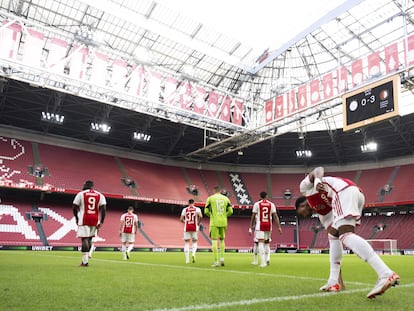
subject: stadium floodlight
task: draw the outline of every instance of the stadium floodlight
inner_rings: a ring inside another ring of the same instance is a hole
[[[296,150],[296,154],[297,158],[308,158],[312,157],[312,151],[310,150]]]
[[[58,113],[54,113],[44,112],[44,110],[41,114],[41,120],[47,122],[58,124],[62,124],[64,120],[64,115],[56,114]]]
[[[139,132],[134,132],[133,135],[133,139],[138,141],[145,142],[149,142],[151,139],[151,135],[145,133]]]
[[[368,143],[361,145],[361,151],[364,153],[372,152],[376,152],[377,150],[377,143],[375,142],[368,142]]]
[[[91,122],[91,128],[90,126],[91,131],[93,131],[107,134],[108,133],[110,132],[111,128],[111,126],[105,123],[99,123]]]

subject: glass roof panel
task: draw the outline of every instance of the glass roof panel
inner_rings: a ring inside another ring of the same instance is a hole
[[[71,44],[74,39],[74,35],[81,25],[87,25],[103,33],[105,44],[97,48],[115,58],[120,58],[132,61],[132,54],[137,46],[148,48],[153,56],[158,70],[178,75],[185,65],[195,65],[197,76],[202,84],[217,88],[223,92],[237,92],[248,101],[253,100],[255,106],[263,109],[263,101],[313,80],[318,79],[342,65],[349,65],[354,61],[362,58],[366,67],[366,57],[376,51],[383,51],[383,47],[398,42],[400,63],[404,60],[404,45],[402,41],[405,35],[414,33],[414,1],[402,0],[384,0],[346,1],[355,3],[355,7],[335,16],[312,31],[303,28],[302,36],[285,48],[272,50],[281,28],[276,25],[276,18],[282,14],[291,15],[293,11],[275,13],[274,27],[264,28],[256,28],[254,12],[244,19],[236,14],[219,15],[216,7],[217,15],[209,16],[210,20],[224,20],[236,30],[240,31],[247,23],[258,36],[266,33],[267,42],[253,44],[229,35],[227,29],[218,30],[209,23],[197,18],[199,12],[192,14],[171,9],[165,1],[144,0],[140,1],[128,0],[64,0],[48,1],[48,7],[42,0],[26,1],[10,1],[1,1],[0,11],[4,20],[13,16],[48,29],[56,30]],[[331,11],[345,2],[337,0],[332,2]],[[259,64],[267,64],[255,73],[254,69]],[[289,29],[294,26],[285,21],[284,28]],[[272,47],[266,53],[263,47]],[[320,17],[328,12],[325,8]],[[294,1],[297,5],[302,2]]]

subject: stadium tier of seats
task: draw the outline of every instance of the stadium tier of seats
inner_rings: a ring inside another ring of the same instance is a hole
[[[384,202],[412,201],[414,196],[413,193],[413,189],[411,185],[412,180],[414,175],[414,165],[403,165],[401,166],[396,166],[397,172],[396,176],[389,185],[390,187],[384,197]]]
[[[375,223],[371,228],[373,233],[369,239],[394,239],[398,241],[398,248],[408,249],[414,247],[414,242],[411,236],[414,229],[414,214],[407,214],[403,215],[399,214],[399,215],[382,216],[378,216],[372,217],[378,219]]]
[[[199,190],[198,199],[203,202],[212,192],[212,188],[216,185],[221,185],[230,193],[230,197],[237,201],[237,197],[234,187],[231,183],[230,172],[217,171],[201,169],[182,168],[123,158],[49,145],[1,137],[1,159],[3,159],[0,179],[1,183],[11,182],[15,184],[23,183],[34,185],[45,184],[53,187],[79,191],[85,180],[90,179],[94,180],[97,189],[106,194],[118,196],[125,196],[134,195],[133,191],[122,183],[121,179],[127,177],[136,182],[136,194],[140,197],[153,198],[183,202],[188,200],[189,194],[185,189],[190,185],[195,185]],[[328,172],[329,175],[335,175],[351,179],[359,185],[364,191],[367,204],[386,202],[413,201],[414,195],[414,190],[409,187],[407,182],[414,172],[414,164],[401,166],[341,172]],[[300,195],[298,188],[298,182],[303,178],[304,174],[298,173],[291,174],[281,173],[266,174],[262,173],[238,173],[241,180],[252,201],[256,200],[261,191],[268,191],[277,206],[292,206],[295,198]],[[39,165],[48,169],[48,173],[39,182],[34,175],[28,175],[28,167]],[[286,190],[290,190],[292,194],[292,200],[285,200],[284,195]],[[388,185],[389,189],[384,194],[384,188]]]
[[[48,167],[50,176],[45,177],[44,180],[56,187],[78,191],[82,188],[83,183],[87,180],[91,180],[95,181],[95,187],[102,192],[110,194],[131,195],[130,190],[121,183],[122,173],[116,162],[114,157],[101,154],[96,154],[89,152],[71,149],[67,149],[59,147],[42,144],[38,144],[39,154],[40,159],[44,165]]]
[[[357,183],[363,190],[367,202],[373,203],[378,202],[382,202],[381,195],[381,190],[385,184],[388,184],[394,170],[394,167],[387,167],[387,168],[363,170],[360,175],[359,179]]]
[[[219,174],[219,173],[214,171],[208,170],[201,170],[200,173],[202,180],[205,191],[200,191],[207,194],[204,195],[206,195],[205,200],[210,195],[214,193],[214,188],[216,185],[220,185]],[[232,189],[227,189],[230,190]],[[233,197],[234,199],[234,194]]]
[[[183,225],[179,220],[179,212],[172,213],[138,212],[140,223],[140,228],[137,234],[135,246],[140,248],[148,247],[182,248],[182,237]],[[32,212],[33,208],[30,203],[19,202],[10,204],[0,204],[0,245],[42,245],[40,234],[35,221],[26,219],[25,212]],[[367,239],[398,239],[398,247],[402,249],[411,249],[414,244],[414,238],[409,234],[414,228],[414,214],[386,216],[382,215],[367,217],[363,217],[361,226],[357,227],[357,233]],[[42,204],[37,206],[39,211],[47,214],[47,220],[42,220],[41,225],[48,245],[57,246],[76,246],[80,243],[76,235],[76,227],[71,207],[55,204]],[[300,219],[298,227],[299,233],[299,248],[309,248],[324,249],[328,248],[328,241],[326,233],[321,227],[317,218]],[[229,223],[226,241],[227,246],[231,248],[252,248],[253,238],[248,233],[250,217],[245,216],[234,216],[229,218]],[[125,211],[108,208],[105,224],[99,232],[97,246],[110,246],[115,247],[119,246],[119,227],[120,215]],[[296,234],[294,225],[282,224],[283,234],[279,235],[276,229],[273,233],[271,246],[275,247],[279,244],[296,244]],[[208,220],[206,217],[203,221],[204,233],[199,234],[199,248],[209,248],[208,231]]]
[[[414,238],[409,234],[414,228],[414,214],[399,214],[397,215],[386,216],[384,215],[366,216],[362,217],[361,225],[356,227],[356,233],[366,239],[394,239],[398,241],[398,249],[412,249],[414,246]],[[300,245],[306,248],[327,249],[329,245],[326,232],[321,227],[316,217],[311,219],[302,219],[299,226],[300,236]],[[318,228],[321,230],[314,230]]]
[[[267,178],[265,174],[255,173],[242,173],[243,180],[246,187],[249,191],[249,193],[253,201],[261,199],[260,198],[260,192],[264,191],[268,191],[268,189]],[[269,197],[272,197],[272,194],[270,194]],[[274,203],[277,204],[277,202]]]
[[[35,184],[35,177],[28,174],[28,166],[33,165],[34,163],[32,149],[32,144],[29,142],[0,136],[0,181],[7,183],[14,183],[19,185],[28,184]]]
[[[188,194],[186,190],[187,183],[180,168],[152,163],[127,159],[120,159],[128,175],[135,180],[137,186],[136,190],[139,197],[154,198],[182,202],[188,200]]]
[[[207,198],[212,192],[212,189],[210,189],[205,180],[202,174],[202,170],[187,168],[183,168],[184,175],[187,181],[189,189],[194,187],[198,191],[195,197],[198,201],[204,202]]]
[[[250,219],[245,217],[233,217],[229,219],[229,223],[228,230],[226,236],[226,246],[233,246],[236,248],[249,248],[253,246],[253,237],[249,235],[248,231]]]
[[[377,216],[373,217],[362,217],[361,222],[362,225],[356,227],[356,232],[361,236],[367,239],[371,239],[375,233],[373,229],[376,225],[382,221],[382,216]]]
[[[300,196],[299,187],[299,183],[303,178],[305,174],[286,174],[283,173],[279,174],[271,174],[271,183],[272,195],[275,199],[275,204],[278,206],[282,206],[293,205],[297,197]],[[283,197],[286,190],[290,190],[292,194],[292,200],[287,200]]]
[[[32,211],[32,204],[20,202],[16,204],[0,204],[0,245],[43,245],[36,228],[35,224],[26,220],[26,213]]]
[[[283,173],[237,173],[200,169],[176,167],[55,146],[4,137],[0,137],[1,175],[0,180],[2,188],[25,188],[40,190],[42,186],[47,185],[49,193],[53,193],[54,189],[70,190],[71,194],[80,190],[85,180],[94,179],[97,189],[109,197],[124,198],[132,196],[149,201],[181,205],[185,205],[192,196],[187,190],[189,186],[195,186],[200,191],[194,196],[201,204],[211,194],[215,185],[221,185],[229,192],[231,201],[238,205],[240,198],[236,192],[242,190],[252,203],[257,200],[261,191],[267,191],[280,210],[293,208],[294,201],[298,195],[298,183],[305,175],[298,173],[291,174]],[[367,205],[413,201],[414,193],[409,181],[414,172],[414,164],[392,167],[342,172],[330,172],[326,175],[336,175],[354,180],[364,191]],[[178,220],[179,215],[143,214],[141,220],[143,225],[136,244],[143,247],[158,246],[166,247],[181,246],[182,225]],[[401,233],[400,227],[412,228],[412,214],[406,215],[396,215],[380,220],[384,216],[364,217],[362,226],[357,229],[359,234],[366,238],[391,238],[401,240],[398,247],[413,247],[414,240]],[[55,203],[50,206],[41,204],[39,208],[50,217],[42,222],[45,237],[52,245],[75,245],[79,243],[70,224],[73,216],[70,206],[63,206]],[[9,243],[34,245],[40,243],[39,239],[29,239],[21,233],[11,232],[11,227],[20,232],[25,232],[13,222],[9,212],[4,208],[0,224],[0,239],[3,244]],[[238,247],[251,247],[252,239],[247,234],[248,218],[244,212],[244,217],[233,217],[230,221],[228,240],[229,246]],[[300,220],[299,233],[299,244],[311,247],[326,248],[328,244],[326,236],[323,232],[315,232],[316,220]],[[118,229],[120,213],[110,210],[109,214],[112,219],[100,232],[103,236],[100,242],[107,245],[119,245]],[[296,243],[294,231],[290,226],[285,228],[286,233],[281,236],[274,234],[275,243]],[[6,202],[17,209],[24,219],[25,212],[32,210],[31,202]],[[28,173],[28,167],[47,168],[47,174],[39,177]],[[381,221],[386,222],[386,230],[374,232],[372,228]],[[136,183],[133,189],[120,182],[121,178],[129,178]],[[37,230],[33,221],[28,221],[25,230]],[[208,239],[201,238],[200,247],[209,247]],[[292,195],[290,201],[284,197],[285,190],[290,190]]]

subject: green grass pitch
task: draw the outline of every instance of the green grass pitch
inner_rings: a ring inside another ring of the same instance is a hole
[[[289,254],[272,254],[270,266],[263,268],[251,265],[252,254],[226,253],[226,266],[216,268],[211,267],[213,256],[211,252],[198,252],[196,263],[184,264],[184,253],[176,252],[159,253],[145,252],[133,252],[129,261],[123,261],[120,252],[95,252],[88,268],[79,267],[81,256],[80,252],[62,251],[43,252],[31,251],[5,251],[0,251],[0,310],[7,310],[184,310],[361,310],[412,310],[414,301],[412,292],[414,288],[414,256],[382,256],[385,262],[401,276],[401,285],[390,289],[383,295],[371,300],[367,299],[366,295],[376,282],[376,275],[369,265],[361,260],[355,255],[344,255],[342,267],[343,278],[347,289],[339,293],[327,293],[319,292],[319,287],[325,283],[329,273],[329,255]]]

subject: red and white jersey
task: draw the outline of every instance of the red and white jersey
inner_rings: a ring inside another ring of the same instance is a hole
[[[74,199],[73,204],[79,206],[78,215],[79,220],[78,225],[80,226],[84,225],[85,226],[97,226],[99,222],[99,208],[104,205],[106,205],[106,200],[104,196],[99,192],[91,189],[87,189],[78,193],[77,194]]]
[[[122,232],[125,233],[135,233],[137,228],[135,228],[135,227],[138,222],[138,217],[135,213],[131,213],[127,212],[127,213],[122,214],[120,220],[123,224]]]
[[[337,194],[351,186],[356,186],[355,183],[348,179],[337,177],[326,176],[321,178],[321,180],[325,187],[325,191],[319,192],[315,190],[315,185],[310,180],[309,175],[304,178],[300,184],[300,190],[302,194],[306,196],[309,206],[317,213],[321,215],[325,215],[332,211],[332,206],[340,204]]]
[[[264,199],[254,203],[252,212],[257,214],[256,215],[256,226],[255,230],[258,231],[263,231],[267,232],[272,230],[272,214],[276,212],[276,208],[275,204],[265,199]]]
[[[199,230],[199,219],[201,219],[202,215],[201,209],[199,207],[193,206],[184,207],[181,214],[184,218],[184,232],[194,232]]]
[[[312,209],[318,214],[322,215],[326,215],[332,211],[332,198],[327,196],[327,191],[322,191],[324,192],[316,192],[313,194],[306,197],[308,203],[311,209]]]

